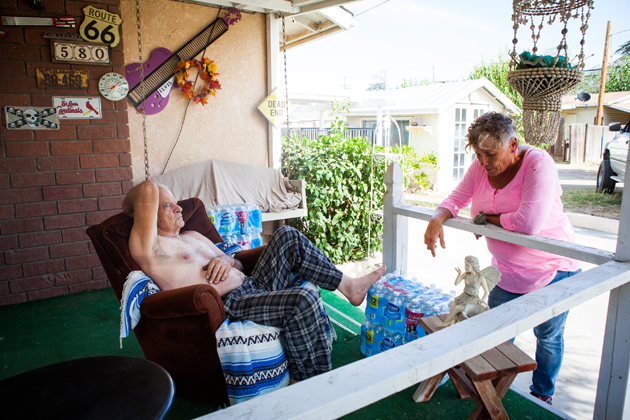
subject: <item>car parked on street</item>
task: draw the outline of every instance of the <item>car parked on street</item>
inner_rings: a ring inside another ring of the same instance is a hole
[[[603,159],[599,167],[596,187],[598,192],[600,192],[612,194],[618,181],[624,183],[625,179],[626,163],[630,138],[630,121],[628,121],[622,130],[621,123],[613,123],[609,124],[609,130],[613,132],[619,132],[612,140],[606,144],[603,155]]]

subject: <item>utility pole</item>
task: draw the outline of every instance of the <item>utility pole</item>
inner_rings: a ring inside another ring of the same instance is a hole
[[[595,121],[595,125],[600,126],[602,125],[603,115],[603,105],[605,89],[607,74],[607,66],[609,50],[610,42],[610,35],[612,27],[612,21],[608,21],[605,43],[603,61],[601,71],[601,79],[598,99],[597,104],[597,111]]]

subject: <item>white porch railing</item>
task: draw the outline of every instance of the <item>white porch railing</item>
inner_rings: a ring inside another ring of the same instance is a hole
[[[594,415],[594,419],[619,419],[630,417],[628,375],[630,368],[630,261],[630,198],[624,196],[623,200],[617,250],[616,255],[596,249],[536,236],[529,236],[505,231],[496,227],[474,225],[469,219],[459,218],[450,219],[445,225],[513,243],[601,265],[600,266],[544,288],[416,341],[369,358],[361,360],[275,392],[199,418],[204,419],[312,419],[319,420],[337,418],[412,386],[526,331],[556,315],[609,291],[610,298]],[[409,217],[428,220],[434,212],[403,204],[402,173],[394,161],[387,170],[385,179],[383,259],[389,271],[399,270],[405,274],[407,263],[407,222]]]

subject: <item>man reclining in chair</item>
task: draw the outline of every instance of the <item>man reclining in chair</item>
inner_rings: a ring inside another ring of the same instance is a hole
[[[164,186],[159,187],[151,181],[146,181],[132,189],[123,202],[123,211],[135,219],[129,240],[130,255],[162,291],[197,284],[211,284],[221,295],[226,313],[232,322],[248,320],[264,325],[282,328],[285,354],[289,363],[289,373],[293,380],[300,381],[330,370],[331,358],[325,335],[325,326],[320,309],[318,292],[302,287],[291,287],[291,272],[326,290],[339,290],[355,307],[363,301],[370,286],[380,278],[386,267],[359,278],[347,277],[333,265],[331,261],[303,235],[293,228],[285,226],[275,231],[249,277],[241,273],[243,268],[240,262],[226,255],[204,236],[194,231],[179,232],[184,225],[181,210],[171,192]]]

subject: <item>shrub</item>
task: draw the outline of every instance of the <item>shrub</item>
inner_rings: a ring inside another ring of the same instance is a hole
[[[291,138],[283,137],[282,172],[291,179],[304,179],[307,184],[306,190],[308,207],[308,215],[301,219],[293,219],[291,225],[303,233],[336,264],[359,259],[366,258],[368,250],[368,234],[371,239],[371,251],[379,251],[381,247],[379,240],[382,234],[382,218],[374,216],[369,227],[371,180],[370,182],[372,144],[365,138],[344,138],[345,130],[343,117],[338,116],[340,110],[347,110],[347,106],[335,103],[333,109],[336,118],[330,134],[320,136],[314,141],[294,134]],[[375,163],[373,178],[373,209],[382,209],[384,189],[384,165]]]
[[[292,179],[304,179],[307,184],[306,189],[308,212],[307,217],[292,220],[291,225],[299,230],[336,264],[366,258],[368,251],[368,236],[370,239],[370,252],[381,251],[382,217],[373,216],[370,225],[370,191],[373,191],[372,210],[381,210],[383,206],[385,163],[372,158],[373,146],[366,137],[346,138],[345,118],[341,114],[348,111],[348,104],[334,101],[333,106],[334,121],[329,134],[319,136],[315,141],[294,133],[291,138],[283,137],[282,174]],[[414,175],[414,169],[421,167],[423,162],[431,164],[437,168],[437,157],[433,154],[424,154],[419,158],[411,146],[403,146],[404,163],[402,169],[405,175],[405,185],[410,179],[419,184],[429,186],[426,174]],[[384,153],[384,147],[374,147],[374,153]],[[400,148],[391,148],[390,153],[400,153]]]

